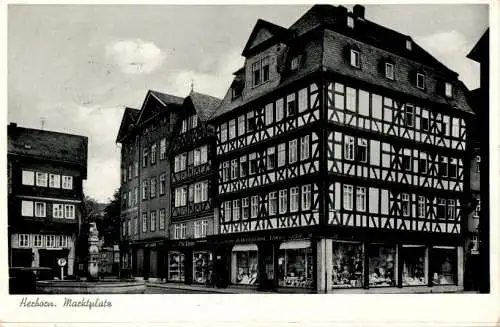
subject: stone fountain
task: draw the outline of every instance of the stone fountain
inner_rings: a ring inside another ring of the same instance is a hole
[[[90,279],[94,280],[98,279],[100,258],[99,257],[99,236],[98,238],[99,233],[95,222],[91,222],[90,224],[88,241],[89,245],[89,252],[88,271]]]

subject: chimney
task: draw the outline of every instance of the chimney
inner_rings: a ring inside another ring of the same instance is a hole
[[[363,19],[365,18],[365,7],[361,5],[356,4],[353,8],[353,13],[354,17],[360,18]]]

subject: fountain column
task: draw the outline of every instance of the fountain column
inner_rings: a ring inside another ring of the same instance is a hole
[[[100,262],[99,253],[99,240],[98,235],[99,233],[96,226],[96,222],[91,222],[90,224],[88,241],[89,245],[89,257],[88,268],[89,276],[94,279],[98,279],[99,269],[99,260]]]

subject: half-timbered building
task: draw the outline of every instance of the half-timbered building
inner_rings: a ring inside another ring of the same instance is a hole
[[[231,284],[328,292],[340,289],[345,290],[418,292],[460,290],[463,285],[464,218],[468,208],[469,163],[467,124],[473,113],[466,100],[466,88],[456,74],[430,55],[410,37],[365,19],[365,7],[356,5],[351,13],[343,6],[315,5],[288,29],[259,19],[244,48],[245,66],[235,72],[233,83],[211,120],[217,132],[218,197],[216,215],[218,227],[216,259],[224,268],[220,271]]]
[[[169,228],[169,236],[167,260],[167,281],[204,284],[207,280],[209,262],[213,259],[207,237],[214,234],[214,213],[213,198],[216,191],[216,175],[212,165],[215,152],[215,131],[212,125],[208,124],[208,120],[220,103],[220,99],[196,92],[191,92],[185,99],[181,108],[173,113],[176,122],[174,127],[173,138],[169,155],[170,161],[171,199],[171,224]]]
[[[170,121],[173,117],[172,113],[182,106],[183,99],[178,97],[155,91],[148,91],[145,99],[140,110],[126,108],[121,123],[116,142],[121,144],[121,233],[122,271],[135,277],[153,280],[165,278],[165,241],[168,236],[168,228],[171,209],[170,204],[170,162],[168,158],[169,145],[172,140],[172,132],[175,121]]]

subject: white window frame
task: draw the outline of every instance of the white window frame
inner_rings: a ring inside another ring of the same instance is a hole
[[[164,173],[159,176],[159,196],[165,195],[166,189],[166,173]],[[135,198],[136,199],[137,199],[136,195]]]
[[[18,247],[21,248],[29,248],[30,246],[30,235],[28,234],[18,234]]]
[[[75,219],[75,205],[71,204],[65,204],[64,207],[64,215],[65,219]]]
[[[33,201],[28,201],[22,200],[21,203],[21,215],[25,217],[33,217],[34,215],[34,205]]]
[[[248,219],[250,215],[249,202],[249,198],[247,197],[243,198],[242,199],[242,219]]]
[[[292,139],[294,140],[289,141],[289,145],[288,154],[289,152],[288,160],[289,164],[291,164],[297,162],[298,158],[297,153],[297,139]]]
[[[417,73],[416,78],[416,84],[417,88],[421,89],[425,89],[425,74],[419,73]]]
[[[360,186],[356,187],[356,210],[359,212],[365,212],[366,210],[366,203],[367,197],[366,192],[366,187],[358,187]]]
[[[238,199],[232,201],[232,213],[233,221],[241,220],[240,219],[240,200]]]
[[[159,209],[159,213],[158,217],[159,221],[158,220],[159,226],[159,230],[164,230],[165,228],[165,227],[166,209],[162,208],[163,209]]]
[[[391,63],[387,62],[385,64],[385,77],[391,80],[394,80],[395,78],[395,65]]]
[[[162,160],[166,158],[166,138],[162,138],[160,141],[160,160]]]
[[[156,210],[152,210],[154,211],[150,211],[149,215],[150,223],[150,231],[156,231]]]
[[[457,217],[457,201],[454,199],[448,199],[447,203],[446,212],[446,218],[450,220],[455,220]]]
[[[452,98],[453,92],[452,84],[448,82],[445,82],[445,96],[449,98]]]
[[[349,160],[354,160],[355,156],[355,138],[351,136],[347,136],[346,134],[345,138],[344,149],[344,159]]]
[[[201,223],[201,237],[206,237],[208,233],[208,220],[202,220]]]
[[[279,198],[278,209],[280,214],[282,214],[286,213],[288,209],[288,204],[287,191],[286,189],[284,190],[279,190]]]
[[[231,201],[228,201],[224,202],[224,221],[228,222],[231,221],[232,212],[231,211]]]
[[[425,218],[426,214],[426,198],[423,196],[418,196],[418,210],[417,214],[418,218]]]
[[[34,202],[34,207],[35,217],[43,218],[46,217],[46,203],[42,202]]]
[[[234,180],[238,178],[238,159],[232,159],[231,161],[230,178],[232,180]]]
[[[304,135],[306,136],[301,137],[300,142],[301,146],[300,155],[300,159],[303,160],[309,159],[310,155],[310,144],[309,139],[310,141],[310,136],[308,135]]]
[[[284,143],[282,143],[278,145],[278,153],[277,166],[280,167],[284,166],[286,163],[286,144]]]
[[[353,210],[353,201],[354,203],[353,194],[353,186],[351,185],[343,185],[343,209],[346,210]]]
[[[259,201],[258,196],[251,196],[250,205],[250,217],[252,218],[256,218],[258,217],[259,209]]]
[[[236,136],[236,119],[231,119],[229,122],[228,135],[228,139],[230,140],[235,138]]]
[[[201,236],[201,221],[195,221],[194,224],[194,238],[200,238]]]
[[[276,158],[275,151],[275,147],[271,147],[267,149],[267,169],[270,170],[276,168],[276,162],[275,164]]]
[[[411,202],[410,195],[406,193],[402,193],[401,196],[401,207],[402,215],[405,217],[409,217],[411,213]],[[407,205],[405,208],[405,204]],[[405,209],[406,207],[406,211]]]
[[[62,189],[72,190],[73,188],[73,176],[64,176],[63,174],[62,179]]]
[[[361,55],[360,51],[353,49],[351,49],[350,52],[350,65],[353,67],[360,68],[360,64],[361,60],[360,55]]]
[[[61,176],[58,174],[49,174],[49,187],[52,188],[61,188]]]
[[[186,225],[185,223],[181,223],[180,226],[180,237],[181,239],[185,239],[186,237]]]
[[[48,248],[52,248],[56,247],[56,239],[55,235],[46,235],[45,239],[46,243],[46,247]]]
[[[148,216],[146,212],[142,213],[142,231],[143,233],[147,232],[147,228]]]
[[[33,236],[33,247],[40,248],[44,246],[44,235],[36,234],[34,235]]]
[[[155,198],[156,196],[156,177],[151,177],[150,180],[150,198]]]
[[[302,199],[301,206],[302,210],[310,210],[311,208],[311,192],[312,188],[311,185],[303,185],[302,188]]]
[[[36,172],[36,186],[45,187],[49,186],[48,185],[48,174],[43,172]]]
[[[299,187],[292,187],[290,190],[290,212],[297,212],[299,209],[300,198],[299,195]]]
[[[268,210],[269,215],[276,215],[278,205],[277,196],[277,192],[275,191],[268,194]]]
[[[26,170],[22,170],[22,183],[23,185],[34,186],[35,184],[35,172],[33,171]]]

